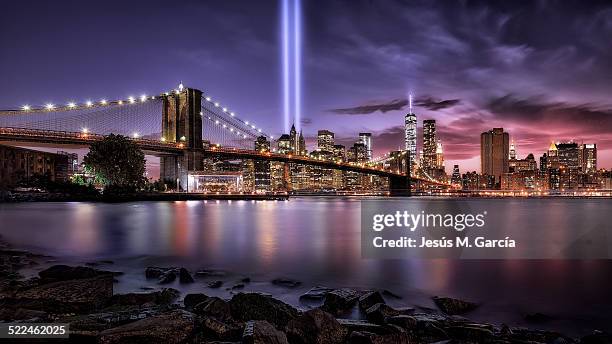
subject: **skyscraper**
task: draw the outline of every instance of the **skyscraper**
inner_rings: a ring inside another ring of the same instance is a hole
[[[426,170],[436,168],[436,152],[437,148],[436,129],[436,121],[431,119],[429,120],[423,120],[423,160],[421,163],[421,167]]]
[[[417,118],[416,114],[412,110],[412,94],[409,97],[409,112],[405,116],[405,149],[409,152],[411,164],[415,164],[417,157]]]
[[[581,164],[582,162],[582,172],[589,173],[595,172],[597,169],[597,149],[596,144],[582,144],[582,153],[581,155],[582,159]]]
[[[263,160],[253,160],[254,180],[254,187],[256,191],[269,191],[271,184],[271,179],[270,162]],[[262,152],[270,152],[270,143],[265,136],[259,136],[255,142],[255,150]]]
[[[509,171],[509,163],[508,159],[509,155],[509,134],[503,131],[503,128],[493,128],[492,130],[481,133],[481,173],[494,176],[496,182],[500,181],[501,176]]]
[[[454,165],[453,168],[453,170],[451,178],[451,183],[457,185],[461,184],[462,179],[461,176],[459,169],[459,165]]]
[[[517,159],[516,149],[515,145],[514,140],[512,140],[510,146],[509,154],[509,158],[510,160],[514,160]]]
[[[334,140],[334,133],[330,131],[326,130],[319,130],[317,136],[317,148],[320,150],[332,153],[333,152]]]
[[[366,146],[367,159],[369,162],[372,158],[372,148],[371,133],[359,133],[359,141],[364,144],[365,148]]]
[[[443,149],[442,144],[440,140],[437,140],[436,151],[436,168],[444,170],[445,166],[444,165],[444,160]]]

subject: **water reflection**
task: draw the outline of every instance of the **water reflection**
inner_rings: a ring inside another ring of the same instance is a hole
[[[430,296],[443,294],[473,299],[487,304],[474,315],[487,321],[492,312],[503,321],[516,321],[522,312],[547,312],[585,323],[585,327],[610,322],[604,315],[612,313],[612,302],[608,296],[612,281],[612,263],[608,261],[544,261],[510,260],[482,261],[430,259],[426,260],[384,260],[362,259],[360,249],[360,202],[355,200],[323,199],[294,199],[289,202],[211,201],[163,202],[126,204],[46,203],[0,204],[0,234],[13,245],[81,262],[104,258],[125,261],[134,265],[134,272],[141,273],[144,261],[132,258],[145,257],[160,264],[175,258],[190,268],[221,268],[249,274],[294,277],[310,285],[318,284],[383,288],[407,296],[411,303],[431,306]],[[604,227],[611,203],[605,200],[471,200],[468,206],[476,209],[484,204],[490,212],[501,214],[503,220],[517,227],[530,229],[524,238],[534,240],[567,241],[576,226]],[[439,201],[409,200],[406,204],[425,202],[440,205]]]

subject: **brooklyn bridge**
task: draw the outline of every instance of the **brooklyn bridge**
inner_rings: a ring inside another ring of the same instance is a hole
[[[417,183],[434,185],[440,188],[450,188],[449,184],[441,183],[430,179],[411,176],[409,168],[388,169],[376,164],[323,160],[297,154],[281,154],[271,151],[255,150],[254,141],[261,135],[273,142],[274,137],[264,132],[254,123],[240,117],[198,89],[180,86],[176,89],[153,96],[145,95],[119,100],[88,101],[82,104],[72,103],[58,105],[49,103],[40,107],[24,106],[20,109],[0,110],[0,142],[24,143],[52,147],[58,146],[85,147],[111,133],[129,136],[146,154],[160,157],[160,180],[176,180],[179,186],[187,187],[190,173],[204,170],[204,159],[211,158],[230,160],[248,160],[277,162],[284,163],[285,168],[290,164],[319,167],[332,170],[350,171],[387,178],[390,196],[406,196],[411,194],[411,184]],[[405,153],[399,166],[410,166]]]

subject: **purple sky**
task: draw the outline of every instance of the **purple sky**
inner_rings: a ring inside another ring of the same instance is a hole
[[[572,140],[598,143],[600,168],[612,166],[612,4],[601,1],[508,1],[501,4],[478,1],[324,1],[304,0],[303,128],[307,137],[312,138],[320,128],[332,129],[342,143],[351,144],[360,131],[371,131],[376,155],[403,146],[403,117],[407,110],[405,99],[411,91],[414,95],[418,120],[437,119],[440,137],[445,147],[448,172],[458,162],[462,171],[479,169],[479,133],[495,126],[505,127],[516,142],[519,158],[531,152],[539,157],[553,140]],[[114,99],[145,93],[154,94],[175,86],[179,82],[204,90],[242,116],[262,126],[267,132],[278,135],[283,126],[278,1],[192,1],[113,1],[95,2],[73,1],[15,1],[4,4],[0,17],[0,39],[3,48],[0,57],[0,108],[105,98]]]

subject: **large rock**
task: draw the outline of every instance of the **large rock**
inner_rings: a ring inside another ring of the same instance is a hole
[[[329,288],[324,286],[317,286],[312,288],[307,292],[300,296],[300,301],[322,301],[328,293],[334,290],[333,288]]]
[[[158,315],[106,330],[101,332],[98,339],[99,344],[128,343],[166,344],[181,343],[186,342],[191,336],[194,330],[194,318],[192,314],[181,310],[175,310],[170,312]]]
[[[46,283],[58,281],[62,281],[80,279],[86,279],[104,275],[113,275],[114,273],[110,271],[99,270],[84,266],[78,266],[74,267],[66,265],[55,265],[39,272],[39,275],[41,279],[41,283]]]
[[[161,291],[146,293],[137,293],[117,294],[113,295],[110,301],[110,305],[119,305],[124,306],[137,305],[139,306],[147,304],[166,305],[174,302],[179,297],[180,293],[178,290],[171,288],[165,288]]]
[[[336,319],[343,327],[347,329],[349,333],[354,332],[359,332],[380,334],[384,334],[389,333],[388,329],[380,325],[375,324],[368,322],[364,320],[348,319]]]
[[[399,311],[383,303],[377,303],[366,310],[366,318],[371,322],[377,324],[383,324],[386,322],[386,318],[400,315]]]
[[[212,338],[225,341],[236,341],[241,338],[242,330],[242,326],[238,323],[230,319],[228,320],[223,320],[212,317],[204,317],[201,324],[205,338]]]
[[[432,299],[439,308],[445,313],[451,315],[458,315],[466,313],[476,308],[478,305],[475,303],[461,300],[447,297],[433,297]]]
[[[319,309],[313,309],[290,321],[287,326],[287,337],[289,342],[299,344],[326,344],[343,343],[347,334],[347,330],[330,314]]]
[[[182,283],[193,283],[194,281],[193,277],[191,275],[188,270],[184,268],[180,268],[179,271],[179,282]]]
[[[357,331],[352,333],[349,337],[347,343],[350,344],[408,344],[417,343],[409,334],[405,333],[397,333],[385,334],[381,335],[365,332],[361,332]]]
[[[364,294],[359,297],[359,308],[363,311],[367,310],[369,308],[378,303],[382,303],[384,304],[385,302],[380,292],[376,291],[371,291]]]
[[[246,323],[242,339],[242,344],[288,344],[286,335],[282,332],[275,329],[273,325],[272,325],[266,321],[259,320],[257,321],[250,321]]]
[[[390,324],[396,325],[404,329],[410,330],[416,328],[417,326],[417,321],[413,316],[400,314],[402,315],[391,316],[386,319],[386,322]]]
[[[213,317],[220,320],[227,320],[231,319],[231,312],[230,305],[224,300],[220,298],[216,297],[211,297],[206,300],[200,303],[193,307],[193,311],[194,313],[202,316]]]
[[[113,278],[111,274],[92,278],[52,282],[39,285],[17,292],[12,298],[4,299],[4,307],[21,308],[36,310],[40,310],[51,313],[80,313],[89,312],[102,307],[107,304],[113,294]]]
[[[493,336],[493,331],[485,326],[480,326],[477,324],[466,324],[468,325],[452,326],[447,328],[446,331],[451,338],[464,341],[471,342],[481,343],[488,342]]]
[[[272,324],[278,329],[283,329],[289,321],[297,317],[299,313],[296,309],[289,305],[268,295],[257,293],[240,293],[233,296],[233,298],[229,301],[231,313],[234,318],[241,321],[258,320],[265,320]]]
[[[187,309],[191,309],[192,308],[198,304],[210,298],[206,295],[202,293],[195,293],[193,294],[187,294],[184,299],[184,305]]]
[[[340,315],[344,313],[353,308],[360,296],[360,293],[352,289],[343,288],[334,290],[326,294],[324,303],[321,308],[326,311],[334,315]]]

